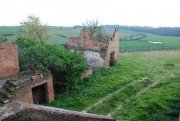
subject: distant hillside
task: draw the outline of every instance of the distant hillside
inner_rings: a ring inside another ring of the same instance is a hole
[[[79,27],[74,28],[72,27],[68,27],[52,26],[47,27],[49,28],[51,35],[51,37],[49,41],[48,42],[48,43],[53,44],[60,44],[60,45],[67,42],[68,41],[70,37],[74,37],[79,36],[79,35],[81,28]],[[0,39],[4,39],[5,38],[9,40],[7,41],[15,41],[17,36],[18,36],[18,33],[23,30],[23,27],[21,26],[0,26]]]
[[[118,27],[119,28],[120,38],[120,51],[123,52],[142,51],[161,50],[176,49],[180,49],[180,28],[158,28],[130,26],[109,25],[104,25],[102,26],[109,35],[112,36],[114,29]],[[78,37],[82,28],[82,26],[65,27],[59,26],[49,26],[50,34],[51,32],[51,37],[49,41],[47,42],[50,44],[54,44],[61,45],[68,42],[69,38],[72,37]],[[20,31],[24,30],[22,26],[9,26],[11,27],[0,26],[0,39],[4,39],[5,38],[9,40],[7,41],[15,41],[17,36],[18,36],[19,31]]]
[[[154,34],[165,36],[180,36],[180,27],[160,27],[158,28],[148,27],[132,26],[128,26],[112,25],[102,25],[106,28],[112,28],[119,27],[121,29],[125,30],[129,30],[137,32],[153,33]]]

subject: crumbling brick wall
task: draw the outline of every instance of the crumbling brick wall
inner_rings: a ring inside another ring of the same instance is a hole
[[[84,49],[96,51],[100,51],[101,49],[101,45],[102,43],[98,41],[91,37],[89,32],[86,30],[82,30],[80,34],[80,36],[83,46]]]
[[[44,92],[44,95],[36,95],[37,97],[41,99],[45,99],[46,100],[44,103],[50,102],[54,100],[54,93],[53,82],[52,75],[49,73],[45,75],[37,74],[33,76],[29,75],[24,75],[21,77],[14,77],[7,80],[3,88],[1,89],[0,90],[1,91],[0,96],[0,105],[5,105],[3,104],[8,103],[14,101],[19,101],[32,104],[37,102],[34,102],[34,98],[33,89],[39,87],[44,86],[43,90],[40,90]],[[41,104],[43,103],[39,103],[37,104]]]
[[[107,49],[108,48],[107,52],[107,56],[105,58],[104,67],[108,68],[110,65],[110,60],[111,62],[110,58],[111,59],[110,57],[111,53],[114,53],[114,63],[115,65],[118,64],[119,52],[119,34],[117,29],[116,29],[113,35],[113,36],[109,42]]]
[[[44,75],[39,73],[33,76],[29,74],[27,75],[25,75],[21,73],[18,74],[19,70],[18,55],[18,49],[15,43],[9,42],[3,42],[5,43],[0,43],[0,82],[2,78],[5,82],[1,88],[0,89],[0,105],[4,105],[6,103],[14,101],[20,101],[28,103],[34,103],[33,91],[33,88],[37,87],[40,91],[45,92],[43,97],[45,97],[47,102],[50,102],[54,100],[54,95],[53,82],[52,75],[48,72]],[[40,93],[34,93],[37,94],[39,100],[42,97]],[[44,86],[42,90],[41,87],[41,86]]]
[[[66,48],[72,49],[79,50],[83,52],[84,52],[85,58],[88,64],[89,65],[93,68],[96,68],[101,67],[108,68],[110,65],[110,61],[112,61],[113,65],[116,65],[118,63],[119,47],[119,33],[117,29],[115,29],[115,30],[112,37],[109,41],[105,42],[100,42],[92,37],[91,37],[89,32],[88,31],[83,29],[80,34],[80,37],[72,38],[70,38],[69,42],[66,44],[65,45]],[[113,61],[111,55],[111,54],[113,54]]]
[[[2,42],[4,43],[0,43],[0,79],[6,78],[9,77],[16,75],[19,71],[18,53],[18,50],[16,44],[11,42]]]
[[[18,90],[12,98],[11,100],[14,101],[19,101],[32,104],[34,103],[33,100],[32,88],[45,84],[47,84],[46,93],[47,93],[46,97],[47,95],[47,102],[50,102],[54,100],[54,94],[53,83],[52,76],[50,73],[49,75],[42,78],[41,79],[40,75],[38,75],[32,76],[32,82],[25,85],[26,86],[22,86],[22,88],[18,89]]]

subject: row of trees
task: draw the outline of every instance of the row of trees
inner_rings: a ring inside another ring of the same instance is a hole
[[[160,28],[147,27],[133,26],[121,26],[121,29],[132,30],[138,32],[144,32],[151,33],[159,35],[168,36],[180,36],[180,27],[158,27]]]
[[[103,25],[103,27],[111,29],[113,29],[117,27],[120,27],[122,31],[123,30],[128,30],[132,31],[132,30],[137,32],[141,32],[144,33],[142,32],[157,34],[157,35],[170,36],[180,36],[180,27],[161,27],[157,28],[149,27],[133,26],[129,26],[113,25]]]

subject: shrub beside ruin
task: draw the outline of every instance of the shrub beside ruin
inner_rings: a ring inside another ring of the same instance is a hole
[[[51,45],[44,43],[39,42],[30,40],[26,38],[18,38],[16,41],[19,47],[20,53],[20,67],[22,71],[24,70],[35,71],[37,70],[41,72],[48,70],[50,70],[52,74],[54,79],[55,89],[66,90],[74,90],[78,89],[80,84],[82,81],[80,78],[81,74],[87,69],[87,65],[84,60],[82,55],[78,53],[74,52],[73,53],[68,51],[62,47],[61,47],[57,45]]]

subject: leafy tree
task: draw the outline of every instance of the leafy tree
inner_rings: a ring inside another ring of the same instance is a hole
[[[85,24],[83,24],[83,28],[88,30],[90,32],[91,36],[92,36],[97,32],[101,30],[101,28],[99,24],[99,22],[96,18],[96,20],[87,20]]]
[[[95,20],[89,20],[85,22],[87,23],[83,24],[83,29],[88,30],[90,33],[91,37],[92,37],[97,40],[101,42],[106,42],[111,38],[109,36],[102,27],[102,26],[99,25],[99,21],[97,19]]]
[[[24,21],[21,23],[24,27],[24,31],[21,31],[20,33],[20,37],[29,39],[33,41],[37,41],[43,43],[47,41],[50,37],[50,34],[48,28],[44,25],[41,24],[39,17],[33,16],[28,16],[26,21]]]

